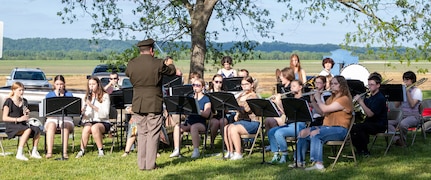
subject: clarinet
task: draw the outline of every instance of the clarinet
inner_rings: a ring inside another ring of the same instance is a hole
[[[83,111],[80,116],[80,120],[78,124],[78,126],[81,126],[82,125],[82,121],[87,107],[87,103],[85,103],[84,106]],[[86,99],[86,100],[90,100],[92,96],[92,90],[90,90],[88,95]]]

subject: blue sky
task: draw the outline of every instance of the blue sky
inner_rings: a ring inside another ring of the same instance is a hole
[[[88,16],[82,16],[79,20],[72,24],[61,24],[61,18],[55,14],[63,7],[60,0],[0,0],[0,21],[3,21],[4,28],[3,36],[14,39],[39,37],[50,38],[83,38],[88,39],[92,37],[91,29],[90,25],[91,21]],[[274,3],[267,3],[267,1],[260,1],[264,7],[270,10],[272,14],[272,19],[277,21],[276,26],[272,31],[276,34],[284,33],[284,36],[277,36],[275,40],[292,43],[301,43],[308,44],[327,43],[338,44],[342,42],[345,33],[356,29],[354,25],[338,24],[338,20],[341,18],[336,15],[324,26],[318,23],[311,25],[308,21],[298,22],[280,22],[281,14],[285,11],[284,7],[280,5],[274,7]],[[219,42],[234,41],[241,41],[242,37],[236,37],[232,34],[225,34],[221,33]],[[268,42],[273,40],[259,38],[258,34],[250,33],[248,35],[249,39]],[[217,29],[220,25],[211,22],[208,28],[212,31]]]

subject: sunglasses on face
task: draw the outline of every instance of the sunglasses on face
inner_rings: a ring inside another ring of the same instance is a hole
[[[222,81],[214,81],[214,83],[218,83],[216,84],[221,83],[222,83]]]
[[[108,78],[111,80],[117,80],[119,78]]]
[[[192,84],[193,87],[201,87],[203,85],[199,84]]]

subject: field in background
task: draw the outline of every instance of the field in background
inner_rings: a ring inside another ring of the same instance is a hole
[[[16,61],[4,60],[0,60],[0,85],[5,84],[6,77],[14,67],[40,68],[46,73],[48,77],[52,77],[58,74],[62,74],[66,76],[67,86],[70,88],[76,88],[81,89],[85,88],[85,78],[93,69],[98,64],[103,64],[97,60],[90,61],[88,60],[58,60],[54,61],[40,60],[22,60]],[[250,71],[250,75],[258,79],[259,83],[258,92],[265,94],[270,94],[275,83],[275,69],[288,66],[288,60],[251,60],[235,64],[234,69],[247,69]],[[402,73],[408,70],[417,71],[417,69],[429,67],[429,62],[413,62],[409,67],[405,64],[401,64],[397,61],[392,61],[392,67],[387,66],[384,61],[361,61],[360,64],[366,67],[369,72],[378,72],[382,74],[384,79],[394,79],[389,83],[397,84],[402,83],[401,79]],[[320,72],[322,68],[320,60],[304,60],[300,62],[308,75],[316,75]],[[176,66],[181,69],[186,80],[188,78],[189,66],[189,60],[181,60],[174,62]],[[210,65],[206,65],[205,79],[206,81],[210,80],[217,70]],[[424,90],[431,90],[431,85],[430,80],[419,87]],[[430,72],[426,74],[418,74],[418,79],[424,77],[431,78]],[[357,75],[361,77],[365,75]]]

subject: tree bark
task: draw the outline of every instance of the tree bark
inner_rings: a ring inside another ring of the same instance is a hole
[[[192,9],[189,8],[189,11],[191,19],[191,42],[192,42],[191,46],[190,73],[195,72],[199,73],[203,78],[205,68],[204,68],[206,49],[206,33],[207,27],[215,5],[219,0],[198,0],[194,8]]]

